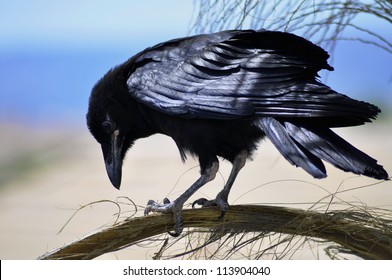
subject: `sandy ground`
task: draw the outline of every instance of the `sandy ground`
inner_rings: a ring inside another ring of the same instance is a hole
[[[142,208],[149,199],[162,200],[165,196],[174,199],[198,177],[197,161],[190,159],[183,165],[175,145],[170,138],[159,135],[138,141],[132,150],[128,153],[126,162],[123,168],[123,181],[120,192],[111,186],[106,174],[100,149],[86,129],[74,130],[67,128],[61,131],[41,128],[1,124],[0,149],[0,259],[35,259],[49,250],[78,239],[102,226],[112,223],[117,209],[113,203],[102,203],[83,209],[67,226],[62,232],[58,233],[77,208],[88,203],[101,200],[115,200],[121,196],[127,196]],[[232,191],[229,202],[234,203],[250,203],[287,204],[292,207],[308,207],[297,203],[313,203],[338,189],[342,190],[374,183],[375,180],[342,172],[327,164],[329,178],[322,180],[314,180],[303,171],[288,164],[268,141],[264,141],[254,157],[241,172]],[[339,134],[356,146],[377,159],[392,174],[392,141],[391,121],[384,121],[362,127],[338,130]],[[342,193],[339,198],[349,201],[363,202],[371,206],[379,206],[392,208],[392,181]],[[191,201],[202,196],[213,198],[222,186],[230,171],[230,163],[221,162],[221,175],[192,197]],[[139,259],[150,258],[159,249],[132,247],[116,253],[103,256],[104,259],[122,258],[129,259]],[[304,252],[298,258],[312,258],[315,254]]]

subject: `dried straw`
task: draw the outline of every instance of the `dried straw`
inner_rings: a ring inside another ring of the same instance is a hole
[[[391,213],[374,215],[370,211],[346,210],[336,210],[322,213],[314,211],[275,206],[249,205],[232,205],[222,221],[218,221],[219,211],[213,208],[189,209],[183,209],[183,216],[184,228],[192,228],[193,235],[198,232],[202,233],[208,231],[210,235],[210,240],[206,240],[206,244],[213,240],[219,240],[228,235],[232,237],[237,234],[252,233],[261,233],[258,238],[270,233],[286,234],[290,236],[300,236],[313,238],[321,243],[327,241],[335,244],[334,249],[347,254],[353,254],[364,259],[392,259],[392,224]],[[91,234],[82,239],[45,254],[39,259],[92,259],[107,253],[116,251],[137,244],[152,237],[166,233],[173,229],[173,220],[170,214],[155,214],[151,215],[127,219],[115,225]],[[158,252],[155,258],[160,258],[162,252]],[[236,242],[232,247],[239,247],[240,243]],[[167,245],[167,239],[161,250]],[[181,239],[170,239],[175,242]]]

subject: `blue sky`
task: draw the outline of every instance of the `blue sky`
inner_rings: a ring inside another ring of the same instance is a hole
[[[156,0],[130,1],[121,0],[111,1],[53,1],[43,0],[29,1],[0,1],[0,121],[5,122],[19,121],[23,122],[44,123],[56,122],[58,118],[84,127],[88,99],[92,86],[108,69],[121,62],[147,47],[163,41],[188,35],[193,14],[193,0],[183,0],[160,1]],[[326,82],[336,90],[358,99],[372,101],[385,108],[392,107],[392,55],[382,50],[356,42],[340,42],[332,63],[336,70],[328,75]],[[385,26],[374,25],[378,28],[387,30]]]
[[[34,0],[36,1],[16,0],[14,1],[1,1],[0,6],[0,31],[1,49],[15,48],[25,50],[26,47],[38,48],[41,50],[57,48],[62,49],[85,49],[111,47],[124,49],[135,41],[148,43],[150,42],[164,40],[168,37],[184,36],[188,30],[188,25],[191,19],[193,5],[191,0],[178,0],[170,1],[148,0],[139,1],[135,0],[97,1],[92,0],[66,1]]]

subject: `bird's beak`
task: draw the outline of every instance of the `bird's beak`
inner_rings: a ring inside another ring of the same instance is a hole
[[[115,130],[111,136],[109,143],[102,144],[102,148],[106,169],[109,178],[112,184],[115,188],[119,189],[121,184],[122,170],[122,155],[123,137],[119,136],[119,131]]]

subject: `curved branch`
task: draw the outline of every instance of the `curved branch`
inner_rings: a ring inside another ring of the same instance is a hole
[[[273,206],[249,205],[233,205],[226,214],[224,220],[218,222],[219,211],[213,208],[191,209],[183,210],[183,220],[185,228],[207,229],[216,234],[238,233],[251,232],[272,232],[306,236],[336,243],[343,247],[345,251],[365,259],[392,259],[392,224],[391,220],[376,218],[366,212],[350,211],[332,211],[327,213],[305,210]],[[173,227],[173,220],[170,214],[156,214],[147,216],[128,219],[114,226],[92,234],[82,239],[43,255],[39,259],[93,259],[103,254],[116,251],[130,246],[148,238],[167,232]]]

